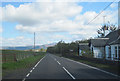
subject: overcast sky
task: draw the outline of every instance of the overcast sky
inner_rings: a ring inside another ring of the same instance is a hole
[[[36,32],[36,44],[39,45],[52,43],[57,42],[61,40],[64,40],[65,42],[69,42],[77,40],[87,39],[91,37],[95,37],[97,36],[97,32],[96,31],[100,28],[103,23],[103,18],[104,14],[106,16],[105,20],[107,24],[108,20],[110,23],[118,25],[118,4],[119,3],[115,2],[109,7],[99,16],[92,22],[91,23],[87,25],[88,22],[90,21],[108,5],[111,3],[109,2],[67,2],[69,1],[63,2],[57,2],[52,0],[48,2],[2,2],[2,6],[0,6],[0,12],[1,12],[2,12],[2,16],[1,17],[1,13],[0,14],[0,18],[2,17],[2,19],[0,22],[2,22],[2,27],[0,27],[0,34],[2,34],[2,37],[1,35],[0,40],[2,40],[2,45],[5,46],[22,46],[33,45],[33,33]]]

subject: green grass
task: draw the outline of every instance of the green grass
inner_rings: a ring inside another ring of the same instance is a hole
[[[29,57],[16,62],[11,62],[3,63],[2,65],[2,69],[5,70],[11,70],[23,68],[27,68],[32,66],[37,62],[43,57],[45,56],[45,53],[41,53],[43,54],[40,54],[36,56],[31,56]]]
[[[39,55],[40,52],[36,52],[34,53],[33,51],[29,51],[15,50],[2,50],[2,58],[3,62],[9,62],[14,61],[14,57],[15,58],[18,60],[19,60],[29,57],[34,56],[34,54]]]
[[[117,74],[118,72],[118,67],[111,65],[99,63],[95,63],[90,61],[78,59],[67,57],[65,57],[79,62],[86,64],[99,68],[104,70],[112,72]]]

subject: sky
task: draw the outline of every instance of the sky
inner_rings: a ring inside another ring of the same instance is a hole
[[[52,1],[52,0],[49,2],[2,2],[2,6],[0,6],[0,21],[2,24],[0,28],[0,38],[2,46],[26,46],[33,45],[34,43],[34,31],[36,34],[36,45],[40,45],[52,43],[56,43],[61,40],[62,40],[66,42],[70,42],[78,40],[81,40],[97,37],[97,31],[103,24],[103,16],[106,16],[105,19],[106,24],[108,21],[113,24],[118,24],[118,4],[119,3],[115,2],[111,5],[100,15],[93,21],[89,24],[86,24],[90,21],[98,14],[108,5],[111,3],[109,2],[68,2],[70,1],[64,2],[60,2]]]

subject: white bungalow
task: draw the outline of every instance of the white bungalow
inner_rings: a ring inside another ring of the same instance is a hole
[[[118,30],[117,30],[108,34],[106,37],[110,39],[109,40],[105,48],[106,52],[106,59],[109,60],[116,60],[120,59],[120,29]]]
[[[81,55],[86,53],[87,50],[88,52],[90,48],[89,47],[89,43],[80,43],[79,46],[79,56],[83,56]]]
[[[90,39],[90,48],[92,55],[93,53],[94,58],[105,58],[105,45],[106,45],[108,40],[110,39],[108,38],[97,38],[93,39]]]

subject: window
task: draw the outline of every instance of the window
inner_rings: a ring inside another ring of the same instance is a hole
[[[120,45],[118,48],[119,52],[118,50],[119,60],[120,58]]]
[[[111,45],[109,48],[109,58],[111,58]]]
[[[117,45],[115,48],[115,57],[117,57]]]

